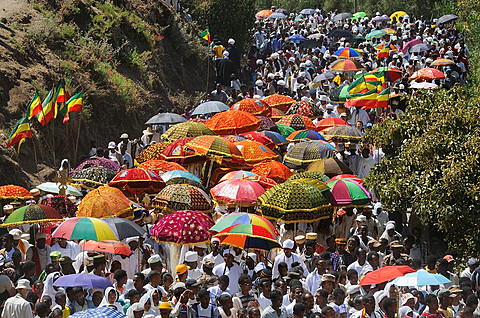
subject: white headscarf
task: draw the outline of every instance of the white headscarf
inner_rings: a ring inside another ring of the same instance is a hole
[[[51,298],[52,302],[52,308],[56,305],[55,298],[55,294],[62,291],[64,292],[63,288],[58,288],[58,290],[55,289],[53,285],[54,281],[60,277],[63,276],[59,271],[51,273],[46,277],[44,284],[44,288],[42,296],[40,300],[45,296],[49,296]]]
[[[139,311],[144,310],[143,304],[139,303],[135,303],[128,308],[127,311],[126,316],[127,314],[127,318],[134,318],[134,313],[135,311]]]
[[[123,309],[121,305],[118,301],[120,295],[118,291],[113,287],[108,287],[105,291],[104,297],[102,301],[99,306],[100,307],[107,307],[112,305],[116,307],[116,310],[122,313],[124,313]],[[113,304],[112,304],[108,302],[108,298],[110,291],[114,291],[116,295],[116,298]]]
[[[159,305],[155,306],[153,300],[153,295],[156,291],[159,295],[159,297],[161,297],[161,293],[157,288],[153,288],[155,289],[150,290],[145,294],[142,296],[139,302],[143,307],[147,300],[150,301],[151,307],[149,311],[144,313],[144,315],[151,314],[152,314],[155,316],[160,315],[160,311],[158,308]]]

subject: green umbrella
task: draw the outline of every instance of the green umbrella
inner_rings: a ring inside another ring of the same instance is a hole
[[[370,41],[371,40],[375,38],[379,38],[387,34],[387,32],[383,30],[373,30],[373,31],[366,35],[366,40]]]
[[[17,209],[10,214],[2,225],[3,226],[13,226],[31,223],[40,223],[47,222],[62,221],[63,217],[53,208],[49,206],[38,204],[30,204]]]
[[[291,181],[301,179],[315,179],[323,182],[327,182],[331,179],[330,178],[324,174],[320,172],[314,171],[307,171],[303,172],[297,173],[288,178],[286,181]]]
[[[57,194],[59,193],[59,189],[60,183],[48,182],[38,185],[37,187],[39,190],[50,193]],[[79,197],[84,195],[79,191],[79,190],[72,186],[68,185],[67,184],[66,195],[68,196],[72,195],[73,196]]]
[[[364,12],[357,12],[355,13],[354,13],[352,18],[350,19],[355,20],[362,19],[366,17],[368,15]]]
[[[295,132],[295,129],[291,127],[284,124],[278,123],[276,123],[278,129],[282,136],[287,137],[292,133]]]
[[[330,96],[331,101],[336,102],[346,102],[346,98],[349,92],[348,88],[349,86],[350,85],[343,84],[331,91]]]

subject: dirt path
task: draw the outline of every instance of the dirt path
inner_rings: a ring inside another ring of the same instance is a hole
[[[25,0],[1,0],[0,3],[0,19],[9,17],[16,13],[22,12],[28,5],[27,1]]]

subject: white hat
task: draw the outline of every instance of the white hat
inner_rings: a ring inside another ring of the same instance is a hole
[[[235,44],[235,40],[232,38],[231,37],[228,41],[228,42],[230,45],[234,45]]]
[[[271,54],[271,57],[274,59],[278,59],[279,58],[279,54],[275,52],[276,53]]]
[[[201,245],[195,245],[194,247],[205,249],[208,247],[204,244],[199,244]]]
[[[266,265],[262,262],[260,262],[254,267],[254,271],[257,273],[264,269],[266,269]]]
[[[383,300],[383,299],[388,297],[386,293],[382,290],[375,292],[374,295],[375,303],[378,304]]]
[[[361,286],[359,285],[350,285],[347,289],[347,294],[350,295],[360,292],[361,294]]]
[[[400,90],[404,90],[405,88],[404,84],[399,84],[399,88]]]
[[[268,79],[274,79],[275,75],[272,73],[270,73],[267,75]]]
[[[365,215],[359,215],[356,217],[356,221],[359,222],[366,222],[367,220]]]
[[[123,133],[120,137],[120,139],[128,139],[129,137],[127,133]]]
[[[277,85],[281,86],[285,86],[286,84],[287,83],[283,80],[279,80],[278,82],[277,80]]]
[[[148,260],[148,263],[151,264],[152,264],[156,263],[161,262],[161,257],[157,254],[152,255]]]
[[[222,255],[225,256],[229,254],[233,256],[232,251],[231,253],[230,249],[226,249],[224,250]]]
[[[294,241],[290,239],[288,239],[283,242],[283,248],[286,249],[293,249],[294,247]]]
[[[128,244],[132,242],[138,242],[139,238],[138,235],[137,237],[130,237],[126,239],[126,244]]]
[[[17,284],[16,289],[31,289],[30,283],[29,280],[25,279],[21,279],[17,281]]]
[[[187,251],[185,255],[185,262],[197,262],[198,260],[198,253],[193,251]]]
[[[390,223],[386,225],[386,230],[391,230],[395,229],[395,225],[391,223]]]
[[[320,95],[319,98],[320,101],[327,101],[328,99],[329,98],[325,95]]]
[[[19,240],[21,239],[22,231],[18,229],[13,229],[9,231],[10,232],[8,233],[12,235],[14,240]]]
[[[415,298],[411,293],[406,293],[402,295],[401,300],[402,306],[404,306],[406,302],[410,299],[414,299],[416,304],[418,300],[416,296]]]
[[[229,56],[229,52],[225,50],[223,53],[223,57],[228,57]]]
[[[257,257],[256,253],[248,253],[247,256],[251,258],[252,258],[252,259],[256,264]]]
[[[37,233],[35,237],[36,240],[43,239],[47,239],[47,234],[43,233]]]
[[[312,66],[313,64],[314,63],[310,60],[307,60],[305,63],[306,66]]]
[[[294,57],[290,57],[288,61],[294,63],[295,62],[295,58]]]
[[[259,87],[263,86],[263,81],[259,79],[259,81],[258,79],[255,83],[255,85]]]
[[[108,149],[115,149],[116,147],[116,143],[114,141],[110,141],[112,142],[109,142],[108,147]]]
[[[263,60],[261,59],[257,59],[256,62],[257,65],[263,65]]]
[[[212,243],[216,242],[220,243],[220,239],[219,239],[216,237],[212,237],[211,242]]]
[[[301,63],[300,63],[299,67],[301,68],[305,68],[306,66],[307,65],[303,62]]]
[[[327,109],[333,110],[334,108],[335,107],[331,104],[326,104],[326,109],[329,110]]]

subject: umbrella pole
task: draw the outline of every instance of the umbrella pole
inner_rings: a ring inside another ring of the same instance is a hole
[[[208,174],[207,181],[205,186],[207,187],[205,188],[209,188],[209,184],[211,176],[214,163],[214,160],[210,160],[210,164]]]

